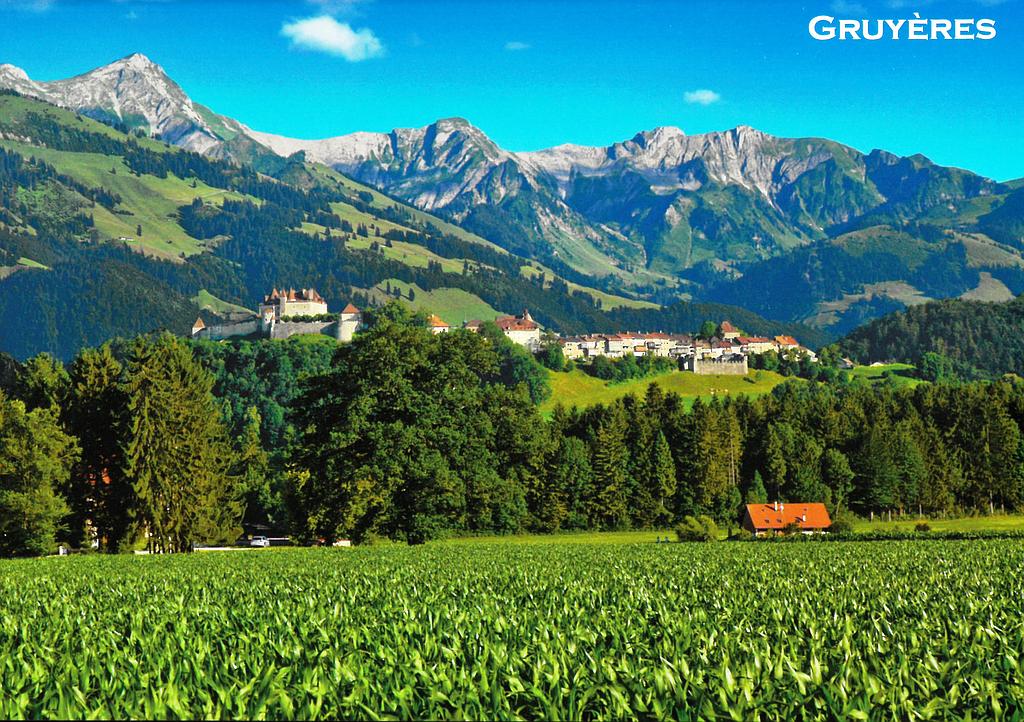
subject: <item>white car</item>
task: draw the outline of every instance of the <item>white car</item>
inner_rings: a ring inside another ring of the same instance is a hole
[[[254,536],[250,542],[250,546],[257,547],[270,547],[270,540],[265,536]]]

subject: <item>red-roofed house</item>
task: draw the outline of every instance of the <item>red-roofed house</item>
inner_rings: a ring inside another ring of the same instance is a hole
[[[753,354],[757,354],[764,353],[775,349],[775,345],[771,339],[766,337],[745,337],[741,336],[736,339],[740,344],[744,353]]]
[[[495,322],[509,339],[532,350],[539,348],[541,335],[540,327],[531,317],[528,310],[524,310],[522,316],[505,316],[497,318]]]
[[[428,325],[432,333],[436,335],[450,331],[450,325],[438,316],[432,314],[427,318]]]
[[[781,532],[791,525],[797,525],[803,534],[819,533],[829,529],[832,523],[825,505],[821,503],[789,503],[775,502],[771,504],[747,504],[742,526],[755,535],[774,532]]]
[[[730,340],[739,337],[740,331],[727,320],[726,320],[721,323],[719,328],[720,334],[723,339]]]

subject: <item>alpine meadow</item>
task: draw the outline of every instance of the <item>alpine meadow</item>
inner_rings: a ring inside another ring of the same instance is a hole
[[[356,1],[259,3],[110,0],[0,0],[0,717],[7,719],[740,720],[1024,720],[1024,196],[1020,80],[1022,1],[920,3],[713,3]]]

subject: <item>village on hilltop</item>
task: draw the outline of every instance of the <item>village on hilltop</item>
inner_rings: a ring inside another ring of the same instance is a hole
[[[682,370],[706,375],[719,374],[742,375],[748,372],[748,357],[770,351],[816,359],[815,353],[790,336],[780,335],[772,337],[747,336],[727,320],[721,322],[712,337],[706,338],[684,333],[627,332],[562,336],[545,332],[525,309],[522,314],[497,317],[493,322],[509,339],[533,352],[539,351],[545,343],[553,340],[558,344],[567,360],[587,362],[597,357],[656,356],[676,360]],[[263,299],[256,316],[240,312],[228,314],[221,323],[207,325],[200,317],[193,326],[191,337],[218,340],[243,336],[283,339],[302,334],[328,335],[343,343],[348,343],[363,324],[363,312],[350,302],[339,314],[329,314],[326,300],[314,289],[275,289]],[[448,333],[454,327],[432,313],[426,320],[433,334]],[[485,321],[469,320],[462,324],[461,329],[477,332]]]

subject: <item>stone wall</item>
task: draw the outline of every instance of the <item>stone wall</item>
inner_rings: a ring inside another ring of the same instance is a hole
[[[260,332],[260,323],[258,319],[252,319],[252,320],[226,324],[216,324],[208,326],[201,330],[197,337],[215,340],[220,340],[233,337],[256,334]]]
[[[273,339],[285,339],[295,335],[312,334],[322,334],[335,337],[336,322],[332,321],[324,322],[276,322],[273,326],[270,336]]]
[[[736,358],[724,359],[701,359],[691,358],[687,364],[688,369],[699,375],[746,375],[748,372],[748,364],[746,356],[740,356],[737,360]]]

